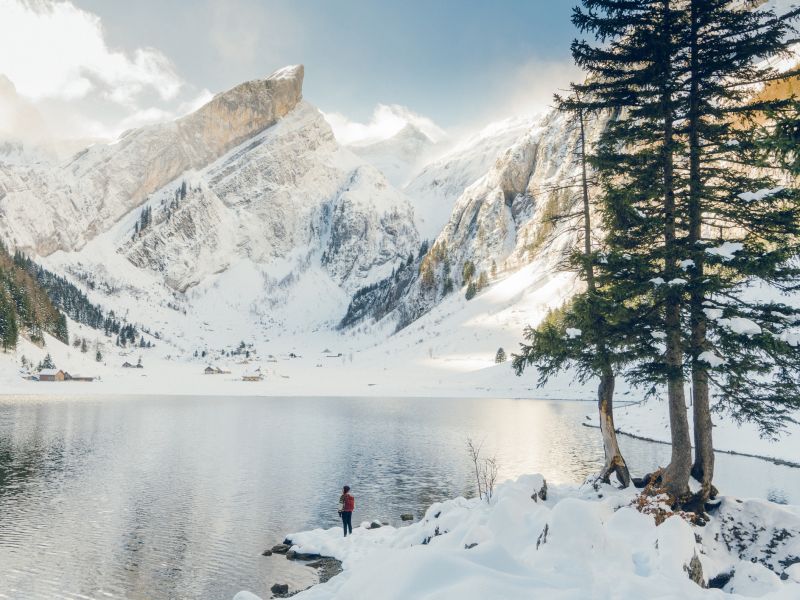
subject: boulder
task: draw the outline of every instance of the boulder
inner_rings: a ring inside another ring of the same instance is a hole
[[[286,554],[290,550],[291,546],[285,543],[281,543],[283,544],[278,544],[272,547],[271,550],[272,553],[281,554]]]
[[[319,554],[311,553],[301,553],[294,550],[289,550],[286,554],[286,558],[290,560],[308,561],[313,560],[319,559],[321,557]]]
[[[288,584],[282,584],[274,583],[270,589],[272,593],[277,595],[288,594],[289,588]]]
[[[413,514],[408,513],[404,513],[400,517],[402,521],[413,521],[414,517]]]
[[[376,521],[372,521],[368,527],[368,529],[378,529],[382,527],[382,525],[380,522]]]

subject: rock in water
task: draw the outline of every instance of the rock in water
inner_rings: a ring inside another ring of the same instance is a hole
[[[320,558],[320,555],[315,553],[300,553],[293,550],[289,550],[286,554],[286,558],[290,560],[308,561],[318,559]]]
[[[413,514],[407,513],[405,513],[401,515],[401,520],[404,521],[413,521],[414,517]]]
[[[290,549],[290,545],[283,543],[285,544],[278,544],[272,547],[271,550],[272,553],[282,554],[286,554]]]
[[[289,588],[288,584],[279,584],[277,583],[272,585],[270,589],[273,594],[279,595],[288,594]]]

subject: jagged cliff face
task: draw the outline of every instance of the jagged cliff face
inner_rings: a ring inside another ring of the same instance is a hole
[[[118,248],[134,265],[163,273],[169,286],[182,292],[241,258],[265,265],[280,262],[296,274],[309,266],[320,265],[338,285],[350,291],[373,281],[419,245],[409,201],[389,184],[375,168],[365,164],[337,144],[329,127],[315,107],[302,102],[280,122],[238,146],[206,168],[185,175],[153,194],[146,205],[150,212],[149,224],[141,231],[129,230],[130,238]]]
[[[275,123],[297,106],[302,97],[303,66],[283,68],[266,79],[248,82],[217,96],[197,111],[176,121],[127,132],[115,143],[87,148],[65,164],[55,169],[43,165],[25,166],[0,164],[0,233],[15,246],[40,255],[47,255],[57,250],[75,250],[108,228],[152,193],[189,169],[203,167],[230,149]]]
[[[497,152],[491,165],[459,195],[447,221],[426,255],[415,264],[416,276],[411,282],[406,276],[387,279],[351,306],[345,321],[349,325],[357,312],[359,319],[390,317],[402,328],[433,307],[449,293],[463,293],[466,282],[462,276],[463,265],[468,261],[474,265],[474,280],[483,275],[488,282],[513,272],[533,262],[542,263],[555,272],[566,255],[577,243],[578,229],[573,222],[553,222],[553,215],[574,212],[579,204],[577,149],[578,129],[565,115],[554,112],[539,118],[497,129],[497,135],[480,137],[454,155],[423,171],[417,182],[407,188],[408,193],[420,190],[435,197],[435,188],[442,188],[442,198],[470,173],[482,166],[474,157],[481,155],[481,149],[507,144],[504,149]],[[587,124],[587,139],[592,144],[606,125],[608,116],[602,116]],[[373,311],[366,306],[367,300],[376,302]]]
[[[499,272],[514,271],[533,260],[561,254],[564,244],[547,245],[555,237],[562,237],[562,231],[555,227],[551,219],[554,215],[568,212],[581,196],[576,188],[578,171],[576,156],[578,141],[578,128],[566,115],[554,112],[544,117],[516,139],[498,158],[485,175],[464,191],[457,201],[450,219],[435,242],[447,248],[450,260],[457,265],[472,260],[478,273],[494,269]],[[596,139],[607,121],[603,116],[588,124],[587,136],[590,143]],[[456,283],[464,283],[457,272]]]
[[[502,154],[522,136],[535,126],[536,120],[529,118],[515,118],[490,125],[464,141],[444,155],[426,165],[405,185],[404,190],[415,204],[419,228],[422,236],[433,241],[441,232],[450,219],[456,201],[468,187],[484,176]]]

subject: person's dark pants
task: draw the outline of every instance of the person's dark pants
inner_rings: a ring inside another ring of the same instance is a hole
[[[348,511],[342,511],[341,514],[344,532],[344,536],[346,537],[348,533],[352,534],[352,512]]]

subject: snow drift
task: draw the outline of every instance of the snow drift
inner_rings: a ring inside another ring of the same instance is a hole
[[[541,475],[529,475],[500,485],[491,501],[459,498],[430,506],[422,520],[406,528],[384,527],[372,530],[363,525],[344,539],[339,528],[290,534],[295,551],[333,556],[343,561],[344,573],[298,595],[302,600],[359,599],[404,600],[411,598],[466,600],[487,598],[526,599],[537,597],[583,600],[587,598],[671,598],[685,600],[712,598],[763,598],[788,600],[800,596],[800,513],[797,508],[724,497],[706,527],[693,526],[679,516],[672,516],[656,527],[653,517],[635,508],[636,490],[619,491],[609,486],[545,486]],[[253,599],[251,594],[243,591],[234,600]]]

